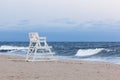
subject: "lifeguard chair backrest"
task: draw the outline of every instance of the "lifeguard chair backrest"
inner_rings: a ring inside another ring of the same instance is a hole
[[[29,33],[30,42],[39,42],[39,37],[38,33],[34,32],[30,32],[32,33]]]

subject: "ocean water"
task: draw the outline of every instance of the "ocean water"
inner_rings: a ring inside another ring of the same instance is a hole
[[[49,45],[54,47],[53,48],[52,51],[54,51],[56,53],[54,57],[55,58],[66,59],[83,60],[94,61],[107,62],[111,63],[120,64],[120,42],[48,42]],[[0,42],[0,55],[12,55],[21,56],[25,57],[26,55],[29,43],[30,42]]]

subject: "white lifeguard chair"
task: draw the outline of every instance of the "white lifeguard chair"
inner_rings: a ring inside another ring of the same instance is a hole
[[[47,42],[46,41],[46,37],[39,37],[38,33],[34,32],[30,32],[29,35],[30,40],[29,47],[26,57],[26,61],[37,61],[35,60],[40,61],[44,58],[44,59],[47,58],[48,60],[48,58],[44,56],[49,56],[47,55],[52,56],[55,54],[55,53],[51,51],[52,46],[48,46]],[[40,57],[41,55],[42,57],[43,58]]]

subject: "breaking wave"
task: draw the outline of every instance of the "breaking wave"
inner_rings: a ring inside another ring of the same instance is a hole
[[[4,52],[16,50],[24,50],[28,49],[28,47],[24,47],[16,46],[12,46],[2,45],[4,46],[0,46],[0,52]]]
[[[103,51],[104,50],[106,49],[103,48],[98,48],[94,49],[79,49],[76,54],[75,56],[79,56],[82,57],[94,55],[99,53]],[[108,51],[109,51],[109,50],[108,49]]]

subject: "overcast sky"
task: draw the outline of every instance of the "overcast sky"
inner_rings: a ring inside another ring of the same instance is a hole
[[[47,36],[48,40],[51,41],[120,41],[120,0],[0,0],[0,41],[28,41],[28,32],[31,32],[36,31],[42,36]]]

